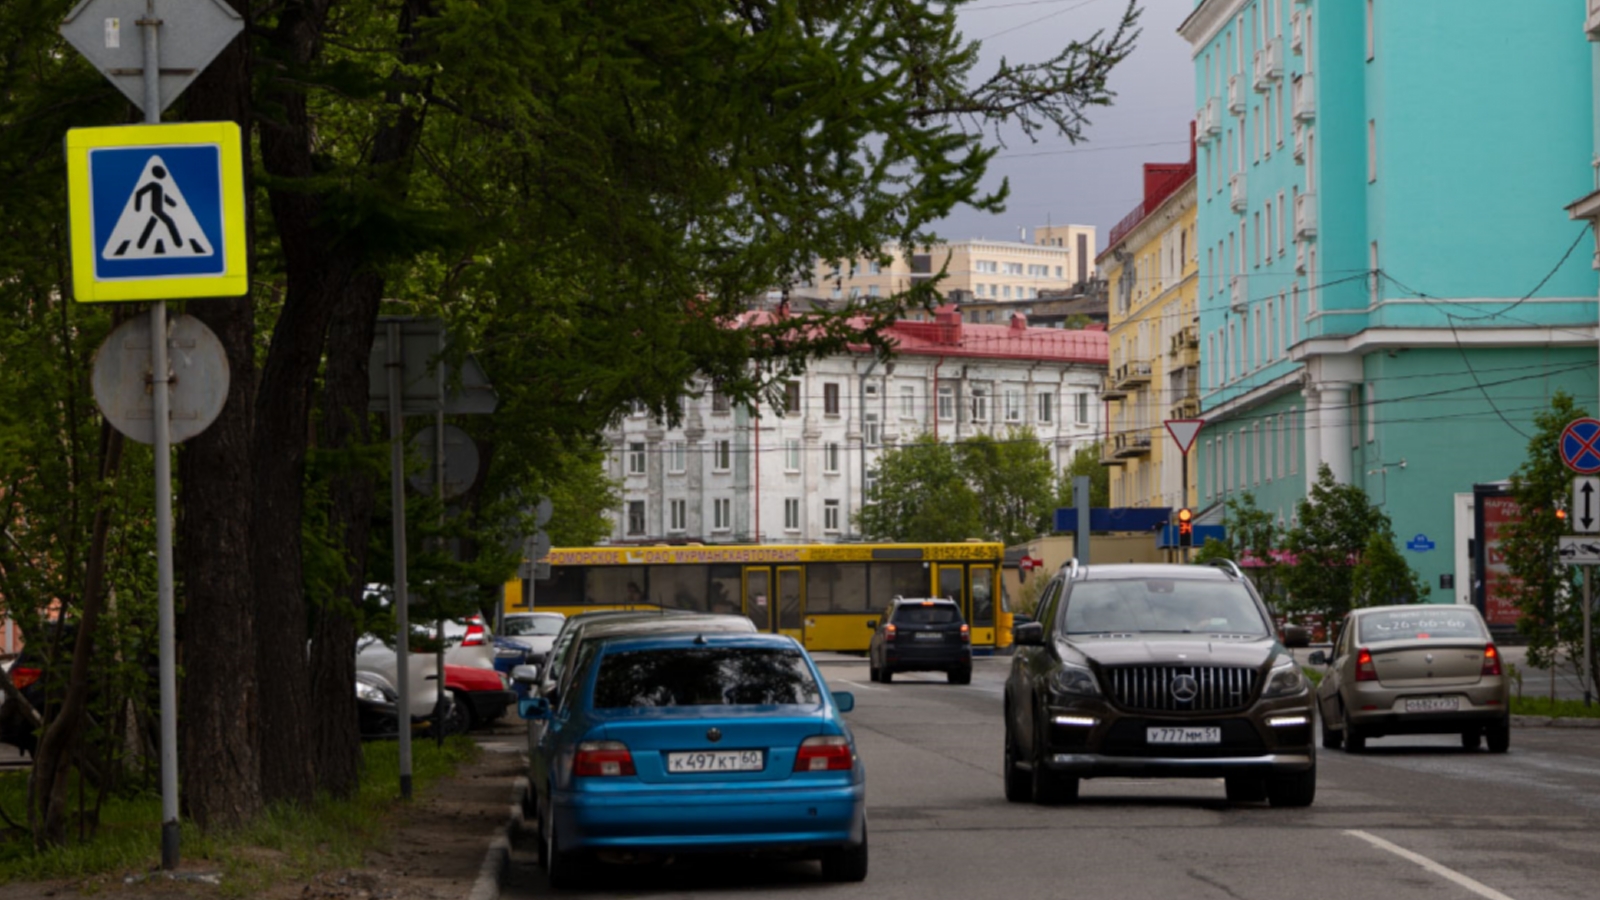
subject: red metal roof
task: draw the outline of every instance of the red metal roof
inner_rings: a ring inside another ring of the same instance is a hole
[[[929,356],[1078,363],[1103,366],[1108,364],[1108,334],[1101,325],[1080,330],[1028,327],[1024,316],[1015,313],[1008,324],[980,324],[963,322],[956,306],[944,306],[935,311],[935,321],[898,320],[888,325],[885,337],[898,355]],[[777,317],[762,310],[748,314],[741,319],[747,323],[769,323]],[[869,346],[850,345],[853,352],[868,352]],[[855,324],[865,326],[864,319]]]

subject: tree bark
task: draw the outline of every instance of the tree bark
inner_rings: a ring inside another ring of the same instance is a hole
[[[204,432],[180,445],[179,464],[182,485],[178,531],[179,564],[184,592],[180,629],[184,678],[180,687],[180,792],[186,814],[204,829],[235,827],[252,820],[262,808],[257,750],[258,730],[256,659],[250,529],[252,511],[251,452],[255,382],[253,298],[208,299],[191,304],[188,309],[217,335],[226,350],[230,371],[228,397],[220,416]],[[250,43],[243,35],[213,61],[186,94],[185,118],[198,121],[235,120],[244,134],[246,202],[250,204]],[[229,0],[248,19],[248,2]]]

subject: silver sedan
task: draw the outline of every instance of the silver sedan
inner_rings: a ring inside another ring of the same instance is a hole
[[[1509,748],[1509,683],[1500,656],[1477,609],[1464,605],[1422,604],[1363,608],[1350,612],[1341,624],[1330,655],[1317,650],[1308,661],[1326,667],[1317,692],[1323,727],[1323,745],[1330,749],[1364,750],[1366,739],[1386,735],[1459,733],[1464,748],[1475,749],[1486,739],[1490,752],[1503,753]]]

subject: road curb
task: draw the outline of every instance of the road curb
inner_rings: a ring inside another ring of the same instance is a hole
[[[523,799],[530,787],[528,780],[520,775],[513,783],[512,799],[506,824],[491,833],[488,849],[477,878],[467,896],[468,900],[498,900],[502,883],[509,866],[512,838],[524,823]]]
[[[1510,717],[1512,726],[1525,728],[1532,727],[1582,728],[1600,728],[1600,718],[1562,717],[1555,717],[1520,715],[1514,715]]]

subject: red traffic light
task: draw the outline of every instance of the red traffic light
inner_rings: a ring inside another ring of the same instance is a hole
[[[1178,529],[1178,542],[1180,547],[1188,547],[1193,545],[1193,512],[1188,508],[1180,508],[1176,514]]]

